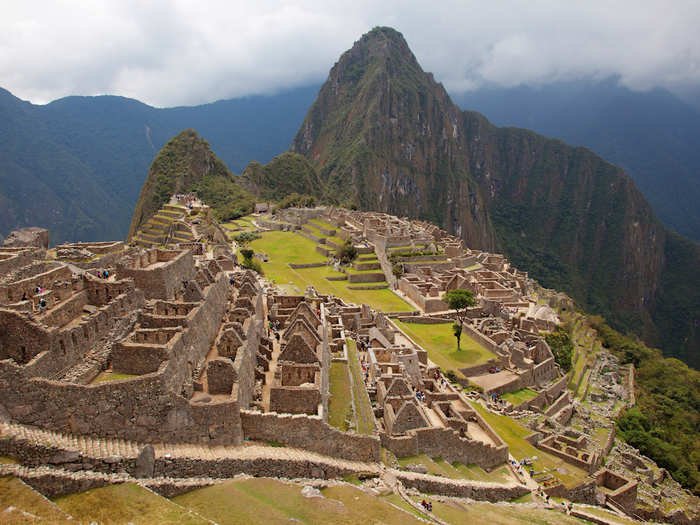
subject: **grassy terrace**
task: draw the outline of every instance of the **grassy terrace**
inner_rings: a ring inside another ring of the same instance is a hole
[[[441,476],[453,479],[463,479],[501,483],[513,480],[507,468],[505,466],[488,473],[476,465],[465,465],[459,462],[450,463],[439,457],[431,458],[423,454],[416,456],[406,457],[398,459],[399,464],[404,467],[410,464],[420,464],[425,466],[429,474]]]
[[[330,366],[330,392],[328,422],[330,425],[344,431],[348,430],[347,422],[352,416],[352,401],[350,387],[350,380],[348,374],[348,367],[346,363],[340,362],[332,362]]]
[[[465,504],[450,502],[444,503],[432,498],[420,496],[412,498],[417,504],[423,499],[429,500],[433,506],[433,515],[447,523],[456,524],[474,524],[507,525],[516,524],[529,525],[534,523],[539,525],[580,524],[585,522],[557,511],[518,505],[497,505],[486,503],[475,503]]]
[[[533,461],[535,472],[546,472],[558,479],[567,487],[571,488],[581,483],[587,475],[586,471],[566,463],[560,459],[536,448],[524,439],[527,435],[531,434],[532,430],[528,429],[509,417],[492,413],[479,403],[470,401],[471,406],[480,413],[497,434],[509,445],[510,453],[516,460],[536,456],[539,460]]]
[[[94,384],[111,381],[133,378],[138,376],[130,374],[126,374],[114,373],[110,371],[102,371],[91,383]]]
[[[456,340],[452,331],[452,323],[428,324],[406,323],[396,320],[397,326],[428,352],[429,359],[446,371],[453,370],[459,377],[465,377],[459,372],[459,368],[474,366],[485,362],[495,357],[494,354],[463,332],[461,339],[460,350],[457,350]]]
[[[0,522],[4,523],[21,524],[37,523],[68,524],[76,522],[67,520],[67,516],[49,502],[40,494],[16,478],[8,476],[0,478]],[[21,512],[28,512],[31,516],[24,516]],[[14,511],[8,509],[14,507]]]
[[[249,243],[254,251],[268,254],[268,263],[261,263],[266,277],[272,280],[288,294],[303,293],[308,285],[313,285],[320,294],[333,294],[347,301],[359,304],[367,304],[375,309],[387,312],[394,311],[413,311],[412,307],[388,289],[376,290],[350,290],[348,281],[328,281],[326,277],[344,275],[334,271],[330,266],[302,269],[291,269],[286,263],[302,264],[324,262],[328,260],[316,251],[316,244],[312,241],[292,232],[271,231],[262,233],[262,238]],[[299,291],[294,290],[295,285]]]
[[[323,498],[308,499],[301,495],[302,486],[283,483],[272,479],[261,478],[227,482],[196,490],[174,498],[174,502],[192,509],[208,519],[223,525],[232,525],[258,523],[285,524],[294,522],[299,523],[314,524],[328,523],[350,525],[354,524],[363,525],[374,523],[405,525],[422,523],[411,515],[394,507],[383,500],[369,495],[358,489],[348,485],[330,487],[322,490]]]
[[[519,390],[502,395],[502,398],[507,401],[516,406],[526,401],[533,399],[537,396],[537,393],[527,388]]]
[[[209,522],[164,498],[135,484],[126,483],[102,487],[59,498],[55,501],[60,508],[83,523],[97,522],[101,524],[122,524],[126,523],[143,524],[164,523],[191,524],[205,524]]]
[[[371,435],[375,427],[374,415],[368,393],[364,385],[359,358],[359,354],[354,340],[347,338],[348,354],[348,360],[353,379],[352,384],[352,391],[355,404],[355,413],[356,431],[362,434]]]

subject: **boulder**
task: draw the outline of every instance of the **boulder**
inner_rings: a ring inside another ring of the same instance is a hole
[[[46,229],[38,227],[29,227],[16,230],[11,232],[4,241],[3,247],[34,247],[48,249],[49,245],[49,231]]]
[[[155,455],[153,446],[149,444],[143,447],[138,456],[135,463],[135,468],[133,474],[134,478],[149,478],[153,476],[155,463]]]

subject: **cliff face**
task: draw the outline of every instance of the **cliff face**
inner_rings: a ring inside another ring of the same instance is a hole
[[[544,284],[567,292],[588,310],[605,315],[615,326],[636,330],[653,341],[658,335],[653,317],[665,264],[666,232],[628,175],[584,148],[576,148],[523,129],[494,127],[481,114],[459,110],[431,74],[423,72],[400,33],[388,28],[376,28],[356,42],[335,64],[292,143],[291,150],[307,156],[329,187],[329,194],[356,202],[360,207],[430,220],[463,238],[471,248],[502,251],[516,264]]]
[[[154,159],[136,205],[127,240],[130,240],[140,227],[145,222],[175,193],[185,193],[196,190],[200,197],[213,208],[218,218],[225,219],[229,215],[241,215],[248,212],[252,205],[253,197],[240,186],[238,181],[210,149],[208,142],[203,139],[193,130],[184,130],[167,142]]]
[[[435,82],[431,75],[424,73],[401,35],[391,29],[378,29],[366,35],[336,63],[291,145],[291,150],[304,155],[316,166],[322,179],[328,182],[329,192],[341,202],[351,202],[363,208],[428,219],[452,231],[459,232],[471,246],[495,248],[494,228],[487,215],[481,190],[472,178],[460,129],[461,112],[451,102],[443,87]]]

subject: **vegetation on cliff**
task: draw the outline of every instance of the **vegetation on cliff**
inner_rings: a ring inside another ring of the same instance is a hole
[[[142,224],[167,202],[172,194],[196,191],[199,197],[211,207],[219,220],[227,220],[239,217],[251,211],[254,197],[243,188],[224,164],[211,150],[208,142],[200,137],[194,130],[184,130],[167,142],[153,161],[135,209],[129,233],[129,239],[133,236]]]
[[[292,151],[305,155],[327,185],[327,193],[338,201],[351,200],[362,208],[426,219],[463,238],[471,248],[504,252],[513,263],[547,286],[567,292],[585,309],[605,316],[616,329],[632,332],[697,366],[699,341],[696,326],[700,316],[699,285],[689,292],[681,287],[683,282],[698,282],[696,259],[686,258],[695,244],[686,245],[663,228],[644,198],[621,168],[611,165],[585,148],[576,148],[526,130],[496,127],[476,112],[462,112],[430,74],[423,71],[400,33],[382,26],[365,35],[335,64],[291,145]]]
[[[293,194],[310,195],[318,197],[323,196],[325,186],[314,168],[305,157],[298,154],[287,152],[275,157],[268,163],[263,165],[254,160],[247,166],[242,175],[242,181],[251,192],[256,194],[261,200],[280,201]]]
[[[650,348],[637,339],[623,335],[609,327],[600,317],[593,319],[593,324],[603,341],[603,345],[620,358],[623,363],[631,363],[635,365],[636,406],[623,412],[618,418],[617,423],[620,435],[630,444],[652,459],[660,466],[667,469],[675,479],[685,487],[700,495],[700,438],[697,433],[700,426],[700,373],[675,358],[664,358],[659,350]]]

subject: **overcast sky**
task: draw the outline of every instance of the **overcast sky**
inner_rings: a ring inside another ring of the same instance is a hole
[[[116,94],[135,98],[156,106],[188,105],[252,94],[267,93],[323,81],[337,57],[364,33],[376,25],[389,25],[402,32],[425,70],[432,71],[451,93],[493,83],[500,85],[535,84],[586,77],[602,78],[619,74],[622,83],[637,90],[660,86],[678,90],[700,86],[700,0],[631,1],[597,0],[510,1],[490,0],[377,1],[347,0],[343,2],[319,1],[234,0],[163,1],[159,0],[69,1],[0,0],[0,86],[27,100],[40,104],[68,95]]]

